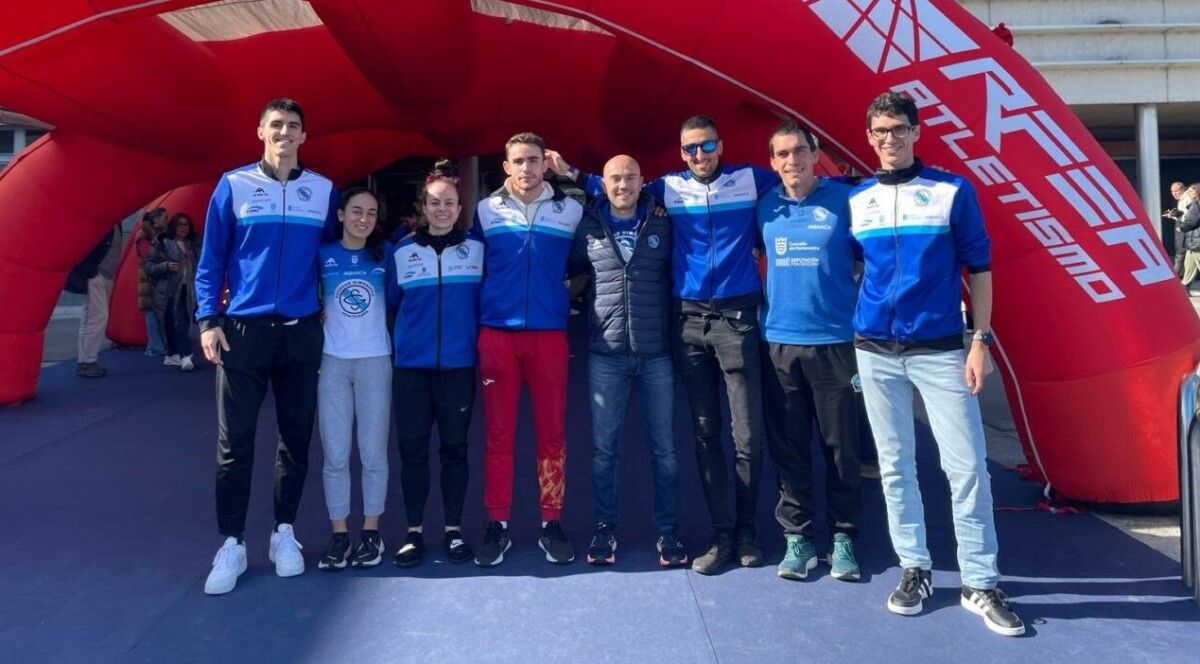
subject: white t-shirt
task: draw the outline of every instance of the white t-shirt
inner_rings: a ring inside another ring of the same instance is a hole
[[[385,259],[373,261],[366,249],[349,250],[336,241],[321,246],[319,253],[320,277],[324,305],[324,353],[342,359],[354,359],[391,355],[391,346],[386,326]]]

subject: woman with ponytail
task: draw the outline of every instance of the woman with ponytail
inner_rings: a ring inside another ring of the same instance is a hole
[[[467,439],[476,391],[476,344],[484,250],[482,243],[467,237],[468,220],[464,220],[454,163],[443,159],[426,178],[420,201],[421,213],[415,230],[397,244],[388,261],[388,306],[394,313],[394,343],[393,402],[401,462],[401,481],[408,527],[405,541],[394,557],[397,565],[407,567],[419,564],[424,556],[423,519],[430,486],[429,451],[432,429],[436,422],[439,434],[440,480],[444,517],[444,541],[446,560],[457,564],[471,560],[474,554],[463,538],[461,527],[467,480]]]

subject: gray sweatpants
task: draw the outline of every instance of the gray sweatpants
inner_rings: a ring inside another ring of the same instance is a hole
[[[326,502],[331,520],[346,519],[350,513],[350,482],[349,463],[354,425],[357,418],[357,438],[362,471],[362,484],[364,516],[372,517],[381,515],[384,510],[388,480],[387,444],[389,433],[392,365],[390,356],[353,359],[340,359],[325,353],[322,357],[318,387],[319,428],[324,456],[323,478]]]

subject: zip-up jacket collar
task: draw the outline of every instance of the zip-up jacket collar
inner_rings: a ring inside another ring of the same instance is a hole
[[[428,227],[422,226],[415,231],[414,236],[414,241],[419,245],[425,247],[432,246],[439,251],[446,247],[459,244],[466,238],[466,233],[460,229],[456,228],[452,229],[449,233],[441,236],[434,236],[428,231]]]
[[[893,170],[889,170],[881,169],[876,171],[875,176],[878,182],[885,185],[897,185],[909,182],[917,177],[925,167],[919,158],[914,158],[914,162],[909,166],[904,168]]]
[[[552,192],[551,201],[559,201],[565,198],[566,194],[552,183],[548,181],[544,181],[544,185],[549,186]],[[489,196],[501,196],[509,199],[516,200],[512,193],[508,190],[506,186],[502,185],[492,192]]]
[[[278,173],[277,169],[265,160],[260,160],[258,166],[263,173],[272,180],[279,181]],[[298,179],[305,169],[302,163],[297,162],[297,166],[291,169],[288,174],[287,181],[293,181]]]

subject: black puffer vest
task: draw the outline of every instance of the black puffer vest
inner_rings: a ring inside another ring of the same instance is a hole
[[[576,231],[570,264],[572,274],[590,272],[592,279],[587,295],[590,313],[589,351],[604,354],[632,354],[645,356],[669,353],[670,346],[670,262],[673,241],[669,219],[665,216],[658,217],[653,214],[654,202],[650,194],[642,192],[638,207],[642,220],[634,250],[628,263],[624,261],[612,235],[607,219],[608,200],[601,199],[587,209]]]

